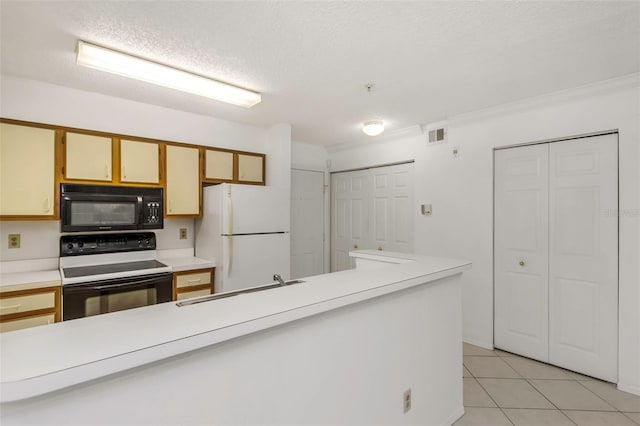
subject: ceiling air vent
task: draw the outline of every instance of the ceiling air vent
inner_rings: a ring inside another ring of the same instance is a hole
[[[443,127],[439,128],[435,128],[428,131],[428,143],[432,144],[433,143],[439,143],[446,142],[446,129]]]

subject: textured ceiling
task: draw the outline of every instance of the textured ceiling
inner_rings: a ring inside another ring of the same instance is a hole
[[[4,2],[0,4],[1,24],[1,73],[18,76],[260,126],[286,122],[293,126],[293,140],[327,145],[368,139],[359,130],[361,122],[379,117],[387,122],[389,131],[441,120],[448,116],[640,71],[640,2],[596,2],[459,2],[411,1],[276,2],[272,1],[196,2],[185,1],[91,2]],[[263,102],[250,110],[76,66],[74,50],[78,39],[118,49],[261,92]],[[365,84],[372,82],[377,86],[372,94],[366,93]]]

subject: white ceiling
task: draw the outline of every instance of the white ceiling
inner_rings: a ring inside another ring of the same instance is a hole
[[[566,1],[526,2],[345,1],[279,2],[274,1],[146,2],[58,2],[1,1],[1,73],[18,76],[260,126],[286,122],[293,126],[293,140],[327,145],[366,140],[359,127],[363,121],[378,117],[386,121],[391,131],[444,119],[449,116],[640,71],[640,2],[582,2]],[[261,92],[264,100],[254,108],[246,109],[76,66],[74,50],[78,39],[128,52]],[[376,87],[373,94],[367,94],[364,85],[373,81]]]

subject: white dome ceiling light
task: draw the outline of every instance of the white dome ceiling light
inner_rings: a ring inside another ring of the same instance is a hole
[[[384,123],[380,120],[371,120],[373,121],[368,121],[363,124],[362,131],[367,135],[372,136],[376,136],[381,134],[384,130]]]
[[[362,130],[366,135],[371,136],[377,136],[381,134],[385,129],[384,122],[379,119],[373,119],[375,120],[370,120],[363,123]],[[369,83],[365,85],[368,94],[371,95],[373,91],[375,85],[373,83]]]

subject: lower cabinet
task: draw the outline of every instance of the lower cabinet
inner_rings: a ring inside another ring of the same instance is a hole
[[[216,268],[208,268],[204,269],[176,272],[173,275],[173,300],[181,300],[208,295],[213,293],[214,272]]]
[[[10,331],[58,322],[61,320],[61,305],[60,301],[61,289],[58,285],[54,287],[48,287],[24,290],[0,292],[0,332]]]

